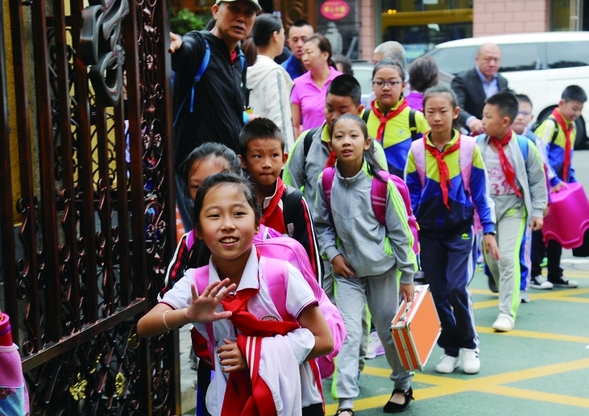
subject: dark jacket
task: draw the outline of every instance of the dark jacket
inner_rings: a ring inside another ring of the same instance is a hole
[[[245,83],[245,76],[242,72],[240,58],[231,64],[230,55],[225,42],[207,31],[192,31],[183,36],[183,46],[172,54],[172,68],[174,72],[174,112],[175,116],[174,135],[175,144],[174,161],[175,167],[179,167],[184,158],[196,147],[205,142],[216,142],[224,144],[239,154],[238,136],[244,124],[243,117],[245,95],[242,87]],[[191,91],[194,77],[200,67],[205,51],[205,43],[203,37],[207,39],[210,49],[210,61],[202,77],[195,87],[193,113],[190,112]],[[180,115],[176,114],[181,106]]]
[[[452,81],[451,86],[458,98],[458,104],[461,110],[458,120],[461,126],[466,126],[466,121],[470,116],[474,116],[480,120],[482,118],[482,114],[485,103],[486,97],[481,80],[475,68],[457,74]],[[497,74],[497,78],[499,91],[508,90],[508,81],[501,74]]]

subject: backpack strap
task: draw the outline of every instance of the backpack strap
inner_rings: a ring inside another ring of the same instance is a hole
[[[211,53],[209,44],[206,38],[202,37],[205,43],[205,50],[202,62],[193,80],[193,85],[191,89],[190,108],[190,113],[193,113],[194,107],[194,100],[196,85],[200,80],[204,73],[207,68],[210,61],[210,57]]]
[[[288,229],[288,225],[291,224],[295,225],[298,219],[298,215],[301,211],[303,195],[303,193],[299,190],[288,185],[283,195],[283,216],[284,222],[288,235],[292,237],[291,234],[291,230]]]
[[[414,157],[414,161],[416,166],[416,170],[418,174],[422,189],[425,185],[426,172],[425,151],[425,137],[420,139],[416,140],[411,143],[411,151]]]
[[[195,240],[195,233],[194,229],[187,233],[186,242],[186,246],[188,250],[190,250],[194,244]]]
[[[288,274],[287,261],[283,261],[268,257],[262,257],[262,270],[261,277],[264,281],[268,289],[270,297],[280,315],[284,321],[296,321],[296,318],[289,314],[286,309],[286,293],[288,286]]]
[[[464,135],[460,135],[459,162],[459,166],[464,186],[467,193],[469,196],[471,194],[470,187],[470,180],[472,168],[472,162],[474,154],[474,151],[477,141],[475,138],[468,136]]]
[[[381,170],[377,173],[385,180],[382,181],[374,175],[372,179],[371,194],[371,202],[373,210],[377,219],[380,224],[386,226],[386,210],[387,188],[388,181],[391,175],[388,171]]]
[[[528,155],[528,138],[524,136],[518,135],[516,135],[520,149],[521,150],[524,161],[527,161]],[[556,129],[556,134],[558,134],[558,129]]]
[[[333,182],[335,175],[335,167],[328,167],[324,169],[322,179],[322,186],[325,193],[326,199],[327,204],[329,212],[331,213],[331,193]]]
[[[306,164],[306,159],[313,141],[313,138],[317,132],[321,129],[321,127],[317,127],[317,128],[310,129],[305,136],[304,139],[303,146],[304,144],[304,154],[305,162]]]
[[[369,116],[371,112],[371,109],[365,109],[363,113],[361,118],[362,118],[365,123],[368,123]]]
[[[418,139],[416,123],[416,110],[412,108],[410,108],[409,117],[409,127],[410,129],[412,142],[414,142]]]

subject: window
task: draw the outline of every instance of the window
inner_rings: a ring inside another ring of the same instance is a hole
[[[551,42],[547,43],[547,64],[548,68],[552,69],[574,67],[585,66],[589,66],[589,42],[585,41],[571,41],[569,42]]]
[[[435,49],[432,51],[430,56],[436,60],[439,69],[454,75],[470,69],[474,67],[476,54],[479,46],[464,46],[466,47],[445,48]]]
[[[522,71],[538,69],[540,66],[540,44],[536,43],[522,43],[518,44],[506,44],[500,45],[501,53],[501,57],[500,72],[507,72]]]

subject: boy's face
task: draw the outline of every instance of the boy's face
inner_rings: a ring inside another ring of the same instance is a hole
[[[483,111],[483,117],[482,119],[483,129],[486,135],[494,137],[500,139],[507,133],[511,126],[510,118],[504,115],[499,112],[499,108],[495,105],[485,104]]]
[[[280,139],[265,139],[253,139],[248,143],[247,150],[245,157],[239,156],[241,160],[242,168],[248,171],[251,177],[252,182],[264,186],[269,186],[275,183],[287,159],[288,155],[284,153]]]
[[[525,102],[519,102],[518,113],[512,125],[512,129],[518,134],[522,134],[525,130],[532,122],[534,117],[532,113],[532,104]]]
[[[326,97],[326,102],[324,114],[330,131],[336,119],[343,114],[353,114],[360,115],[364,108],[361,103],[358,107],[350,96],[341,96],[328,93]]]
[[[568,121],[573,122],[580,116],[584,106],[584,103],[576,100],[565,101],[563,98],[559,102],[559,109],[561,113]]]

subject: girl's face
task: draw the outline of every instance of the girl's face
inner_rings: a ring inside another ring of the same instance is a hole
[[[211,155],[211,156],[201,159],[196,160],[192,165],[188,177],[188,185],[191,199],[194,200],[200,184],[208,177],[214,174],[230,170],[227,160],[221,157]]]
[[[318,45],[315,41],[310,41],[305,43],[303,47],[302,62],[307,70],[314,68],[319,68],[327,63],[328,56],[328,52],[321,52],[321,51]]]
[[[423,109],[425,117],[431,129],[432,133],[446,133],[452,129],[453,120],[457,119],[459,114],[460,109],[458,107],[454,108],[448,94],[433,94],[428,97],[425,103],[424,109]]]
[[[199,215],[199,224],[198,237],[202,239],[209,249],[216,264],[228,261],[241,261],[246,262],[249,257],[254,235],[258,230],[258,226],[253,208],[249,204],[241,186],[231,183],[222,183],[211,188],[204,197],[202,206]]]
[[[370,138],[365,137],[357,121],[349,119],[345,119],[336,122],[333,127],[333,132],[330,144],[331,150],[335,152],[339,164],[354,170],[357,168],[358,172],[362,165],[364,152],[370,148]]]
[[[386,66],[382,66],[374,75],[372,82],[372,89],[375,93],[375,97],[378,102],[381,109],[387,111],[394,107],[399,102],[401,95],[405,88],[405,83],[398,67]]]

